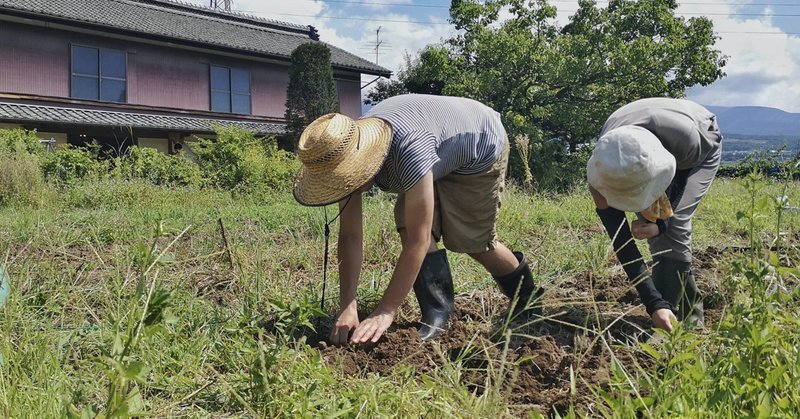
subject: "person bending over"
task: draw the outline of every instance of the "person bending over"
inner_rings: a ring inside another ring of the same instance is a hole
[[[655,327],[671,331],[674,319],[683,321],[689,326],[703,326],[703,302],[692,272],[692,219],[698,205],[710,186],[720,165],[722,137],[714,114],[698,104],[688,100],[665,98],[647,98],[630,103],[615,111],[603,126],[599,140],[587,164],[587,175],[590,190],[596,206],[596,211],[613,242],[613,247],[629,279],[635,283],[640,297]],[[654,260],[650,275],[635,242],[632,238],[647,239]],[[637,213],[637,219],[628,225],[625,211]]]
[[[339,203],[340,217],[338,248],[340,287],[340,308],[329,340],[334,344],[376,342],[393,322],[396,310],[413,287],[422,315],[419,331],[422,340],[432,339],[445,330],[454,307],[453,281],[445,249],[438,249],[437,242],[441,239],[446,250],[467,254],[480,263],[494,278],[502,292],[512,300],[510,316],[541,314],[539,300],[543,290],[536,288],[524,254],[510,250],[497,240],[495,226],[501,202],[509,150],[508,138],[498,113],[483,104],[466,98],[408,94],[386,99],[372,108],[358,121],[341,114],[328,114],[312,122],[301,135],[298,153],[302,166],[295,180],[293,191],[296,200],[303,205],[318,206]],[[376,308],[362,321],[358,319],[356,294],[363,256],[362,194],[374,185],[385,191],[398,193],[394,216],[402,247],[390,281]]]

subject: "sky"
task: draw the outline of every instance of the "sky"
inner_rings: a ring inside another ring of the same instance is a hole
[[[680,0],[677,14],[688,18],[702,15],[710,18],[719,37],[716,47],[729,57],[723,70],[728,75],[709,86],[695,86],[686,91],[689,98],[705,105],[728,106],[765,106],[800,113],[800,0]],[[377,63],[395,72],[403,66],[407,55],[413,56],[427,44],[438,43],[454,34],[455,30],[448,22],[450,0],[232,0],[232,10],[275,20],[314,26],[318,29],[321,40]],[[561,24],[567,23],[570,15],[577,9],[577,0],[549,0],[559,10],[558,19]],[[208,6],[210,0],[187,0],[192,3]],[[375,77],[365,76],[361,79],[365,84]],[[607,0],[598,0],[600,6],[607,4]],[[376,55],[375,45],[380,42]]]

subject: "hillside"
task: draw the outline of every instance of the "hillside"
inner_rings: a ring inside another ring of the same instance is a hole
[[[800,113],[790,113],[775,108],[752,106],[729,107],[717,106],[705,106],[718,116],[720,127],[727,137],[757,137],[761,138],[768,137],[796,138],[800,137]]]

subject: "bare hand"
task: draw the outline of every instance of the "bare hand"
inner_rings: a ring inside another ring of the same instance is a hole
[[[359,321],[355,304],[345,309],[339,314],[329,337],[330,342],[334,345],[343,345],[347,344],[351,332],[359,326]]]
[[[378,341],[383,334],[393,322],[394,316],[394,311],[387,311],[376,309],[362,322],[357,326],[350,341],[351,344],[360,344],[369,342],[374,343]]]
[[[641,240],[650,238],[658,236],[659,232],[658,226],[656,224],[643,221],[639,220],[636,220],[631,223],[631,232],[634,238]]]
[[[673,322],[677,322],[677,319],[671,310],[667,309],[659,309],[654,312],[651,317],[654,327],[662,329],[672,333],[673,327]]]

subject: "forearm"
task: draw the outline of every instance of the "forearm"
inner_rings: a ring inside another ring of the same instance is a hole
[[[417,276],[430,244],[428,238],[414,241],[403,248],[400,254],[391,279],[381,300],[378,309],[389,312],[394,312],[402,303],[412,288]]]
[[[339,272],[340,294],[340,311],[355,305],[360,273],[363,257],[363,247],[362,240],[355,240],[351,238],[344,237],[340,237],[338,244],[339,254]]]
[[[669,304],[665,301],[660,293],[656,288],[651,277],[647,275],[647,268],[633,238],[624,212],[608,207],[609,208],[596,210],[608,234],[612,239],[612,246],[629,279],[635,286],[642,302],[650,314],[661,308],[670,308]]]

